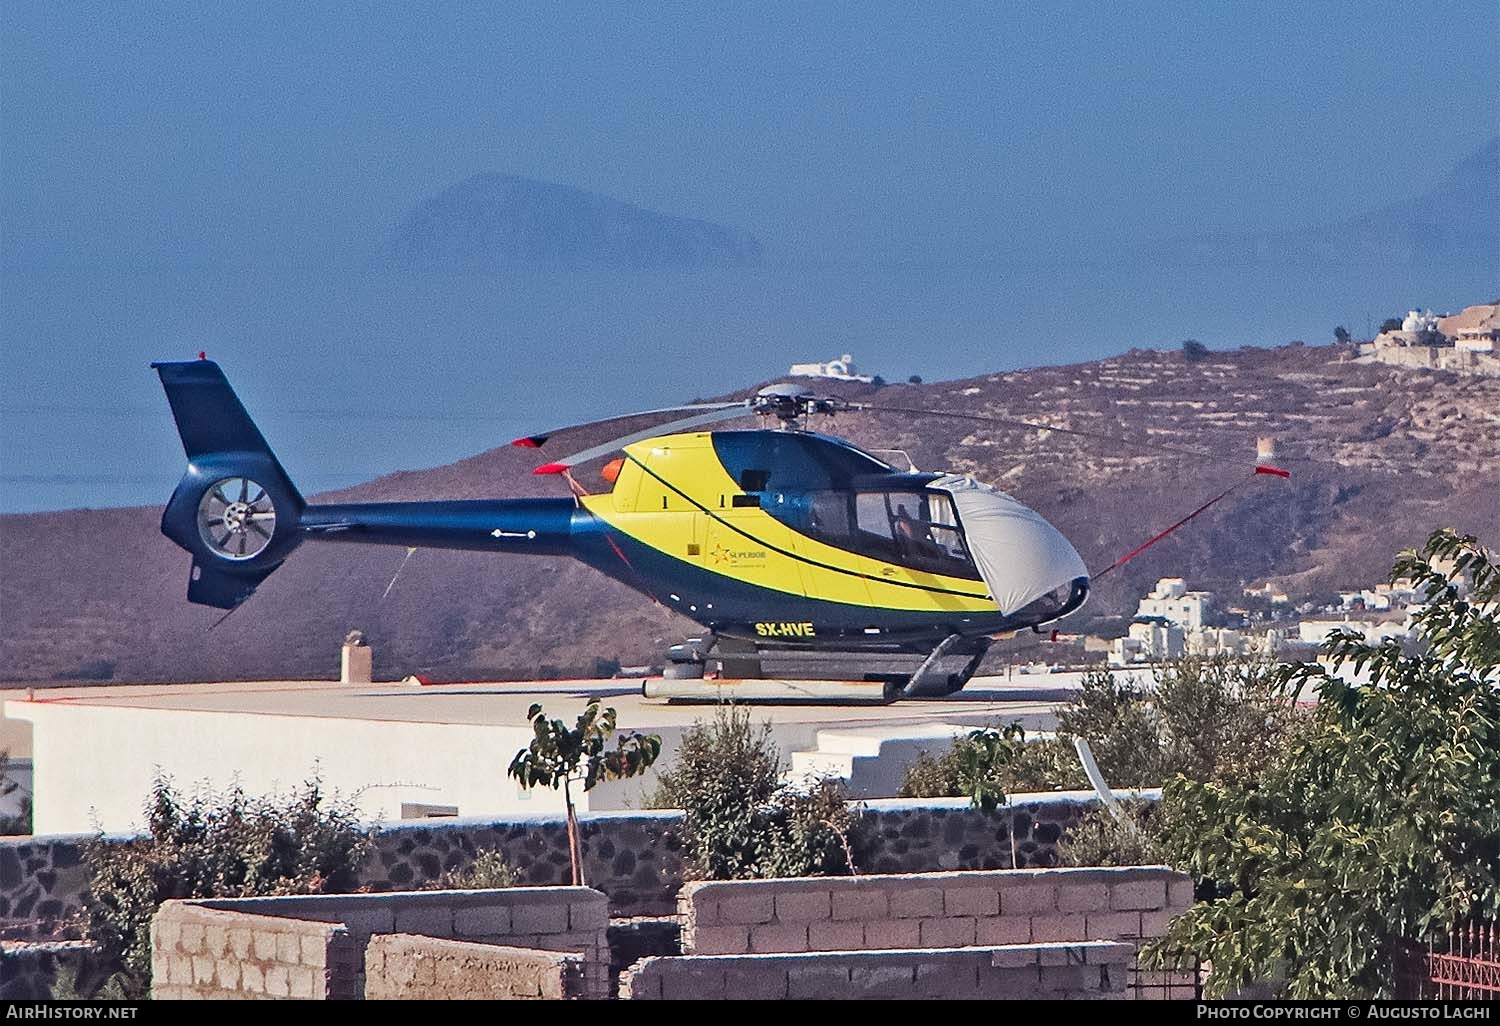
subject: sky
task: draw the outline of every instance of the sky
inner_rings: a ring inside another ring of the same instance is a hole
[[[1422,190],[1441,175],[1430,148],[1461,156],[1500,130],[1500,5],[1479,3],[765,4],[141,4],[6,2],[0,10],[0,249],[6,264],[358,260],[417,199],[479,171],[505,171],[591,189],[654,208],[749,228],[782,260],[947,263],[1031,250],[1083,232],[1110,237],[1170,236],[1203,229],[1294,226],[1359,212]]]
[[[1329,223],[1420,194],[1500,130],[1500,4],[1474,3],[695,3],[66,3],[0,2],[0,512],[161,502],[181,471],[181,455],[148,362],[206,351],[220,361],[307,494],[394,470],[432,466],[558,424],[728,392],[784,374],[787,365],[853,353],[867,372],[935,381],[1200,339],[1212,347],[1328,340],[1336,323],[1359,329],[1416,304],[1449,308],[1493,298],[1495,268],[1333,261],[1317,269],[1155,266],[1131,245],[1222,230],[1261,232]],[[467,275],[377,273],[371,260],[412,205],[481,171],[524,175],[754,232],[768,264],[745,272]],[[1079,263],[1098,251],[1127,254],[1110,267]]]

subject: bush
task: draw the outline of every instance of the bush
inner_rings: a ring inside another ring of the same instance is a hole
[[[1199,341],[1190,339],[1183,342],[1181,347],[1185,360],[1190,363],[1200,361],[1208,357],[1210,350]]]
[[[1058,850],[1062,864],[1072,866],[1103,866],[1174,865],[1177,861],[1162,836],[1161,811],[1157,802],[1130,800],[1121,803],[1122,817],[1118,819],[1102,806],[1094,806],[1070,827],[1059,843]]]
[[[0,836],[25,835],[31,833],[32,820],[31,795],[25,794],[19,798],[19,812],[9,815],[0,815]],[[21,791],[20,785],[8,775],[9,754],[5,751],[0,751],[0,799],[8,798]]]
[[[1070,744],[1074,736],[1087,740],[1106,783],[1117,789],[1161,786],[1178,774],[1197,780],[1258,774],[1284,750],[1290,735],[1303,720],[1273,663],[1187,657],[1155,670],[1153,686],[1148,688],[1130,676],[1118,676],[1107,671],[1092,671],[1084,677],[1079,702],[1059,709],[1057,733]]]
[[[990,810],[1005,800],[1007,794],[1088,786],[1072,748],[1064,742],[1053,739],[1027,741],[1019,723],[976,730],[956,740],[950,750],[939,757],[923,751],[907,768],[900,793],[904,797],[968,797],[979,808]]]
[[[515,886],[517,878],[514,868],[509,865],[502,851],[494,848],[477,849],[473,858],[466,866],[445,872],[425,889],[436,890],[468,890],[501,889]]]
[[[1500,568],[1475,540],[1444,531],[1432,535],[1423,551],[1402,553],[1391,576],[1411,579],[1427,601],[1411,618],[1420,636],[1421,654],[1408,655],[1396,641],[1371,646],[1354,634],[1336,634],[1325,646],[1334,663],[1364,677],[1358,684],[1330,675],[1317,664],[1283,667],[1279,684],[1315,687],[1319,700],[1306,725],[1291,735],[1285,752],[1252,779],[1201,781],[1178,777],[1165,788],[1163,802],[1172,818],[1171,841],[1195,877],[1218,882],[1223,894],[1180,915],[1154,953],[1166,960],[1190,951],[1212,962],[1211,997],[1262,984],[1293,1000],[1391,996],[1402,948],[1429,940],[1468,917],[1500,918],[1500,805],[1495,800],[1500,773],[1500,634]],[[1467,598],[1450,578],[1465,572],[1473,581]]]
[[[848,840],[855,818],[837,782],[821,781],[798,787],[782,784],[780,757],[767,722],[753,727],[748,712],[723,704],[711,722],[696,722],[683,736],[672,770],[662,773],[656,790],[647,800],[648,807],[682,809],[687,876],[698,879],[747,879],[783,876],[830,875],[854,871]]]
[[[84,857],[92,875],[85,913],[87,936],[106,959],[122,967],[124,988],[133,998],[146,995],[150,982],[150,919],[167,899],[349,892],[357,885],[357,873],[373,847],[371,837],[359,828],[352,805],[328,798],[314,778],[289,795],[252,798],[236,787],[222,793],[203,793],[185,801],[168,778],[157,778],[146,807],[148,836],[121,842],[108,842],[100,835],[84,847]]]

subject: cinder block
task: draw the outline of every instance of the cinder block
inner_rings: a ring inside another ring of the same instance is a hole
[[[181,932],[181,924],[170,910],[167,914],[160,914],[152,921],[152,943],[155,948],[164,949],[176,948],[180,944]]]
[[[923,963],[916,966],[914,979],[907,996],[952,999],[970,998],[976,994],[979,967],[938,963]]]
[[[396,932],[443,938],[452,938],[454,916],[453,909],[448,906],[424,906],[396,907],[394,928]]]
[[[284,965],[268,966],[265,972],[265,993],[273,997],[286,998],[290,996],[290,983],[288,967]]]
[[[568,907],[565,903],[553,904],[517,905],[511,908],[512,928],[518,933],[542,935],[564,933],[568,932]]]
[[[1038,943],[1085,940],[1087,936],[1086,917],[1080,913],[1067,915],[1044,915],[1031,917],[1031,938],[1034,943]]]
[[[1088,964],[1088,953],[1086,948],[1062,944],[1044,944],[1036,947],[1037,963],[1043,966]]]
[[[931,887],[909,886],[894,889],[888,893],[890,914],[894,918],[922,918],[939,917],[943,915],[943,891],[939,888]]]
[[[189,954],[196,954],[202,950],[204,943],[205,928],[201,923],[183,922],[181,926],[178,947],[182,952]]]
[[[1172,910],[1140,912],[1140,923],[1139,936],[1143,938],[1156,938],[1166,934],[1173,919],[1180,913]]]
[[[1042,966],[1041,971],[1041,983],[1043,989],[1052,993],[1082,991],[1087,990],[1092,976],[1093,989],[1097,990],[1098,976],[1098,969],[1079,964],[1062,966]]]
[[[972,946],[976,943],[977,933],[976,918],[958,915],[959,917],[920,919],[920,947],[946,948]]]
[[[743,964],[726,970],[726,997],[731,1000],[784,1000],[788,993],[788,973],[783,969]]]
[[[978,917],[998,915],[1000,910],[1000,898],[998,890],[989,884],[980,886],[954,887],[944,888],[944,914],[948,916],[969,916]]]
[[[1153,911],[1163,909],[1167,903],[1167,883],[1164,879],[1119,882],[1111,887],[1111,908],[1120,911],[1134,910],[1141,911]]]
[[[487,937],[502,937],[510,935],[512,928],[510,907],[496,906],[459,908],[454,912],[454,932],[457,937],[464,938]]]
[[[215,960],[207,955],[200,954],[192,956],[191,960],[192,972],[192,982],[197,986],[209,985],[213,983],[215,970]]]
[[[396,931],[395,910],[390,904],[383,907],[363,908],[346,911],[339,916],[340,921],[346,926],[351,934],[357,937],[364,937],[374,934],[387,934]]]
[[[1034,883],[1002,885],[1000,895],[1001,915],[1032,915],[1055,911],[1057,907],[1056,887],[1052,884]]]
[[[253,942],[252,947],[254,958],[263,962],[274,961],[277,957],[277,933],[267,930],[256,930],[253,934]]]
[[[1031,940],[1030,917],[999,916],[978,919],[976,929],[976,943],[984,945],[1028,944]]]
[[[1061,912],[1100,912],[1109,910],[1111,898],[1110,889],[1107,884],[1063,884],[1057,888],[1057,910]]]
[[[881,921],[871,921],[864,924],[866,950],[896,950],[920,947],[920,919],[892,919]]]
[[[1142,912],[1109,912],[1087,915],[1086,940],[1113,940],[1123,938],[1137,938],[1141,936],[1141,924]]]
[[[252,943],[252,931],[243,927],[237,927],[230,930],[228,936],[228,945],[229,953],[237,959],[242,961],[249,957]]]
[[[799,890],[775,894],[774,907],[776,919],[784,923],[807,923],[831,919],[831,906],[830,893],[826,891],[803,891]]]
[[[249,994],[260,995],[265,993],[264,971],[259,965],[253,962],[243,962],[240,967],[241,971],[240,987],[241,991]]]
[[[1193,904],[1194,896],[1194,883],[1189,877],[1171,879],[1168,884],[1168,906],[1172,909],[1180,911],[1189,907]]]
[[[886,998],[899,999],[910,998],[914,987],[915,967],[910,965],[855,965],[849,972],[849,996],[862,999]]]
[[[720,925],[752,925],[772,922],[775,910],[775,899],[773,891],[766,885],[761,889],[721,897],[716,901],[717,921]]]
[[[841,888],[833,891],[831,895],[831,911],[833,920],[862,920],[869,921],[889,917],[889,905],[887,895],[883,890],[869,888],[850,890]]]
[[[215,959],[215,983],[219,988],[227,990],[236,990],[240,987],[241,963],[231,956]]]
[[[204,953],[215,958],[222,956],[227,951],[227,931],[224,926],[211,924],[204,927]]]
[[[804,923],[775,923],[753,926],[750,931],[750,953],[789,953],[804,952],[808,951],[808,925]]]
[[[730,926],[700,927],[690,933],[684,933],[684,946],[687,954],[741,954],[749,952],[749,926]]]
[[[725,973],[722,967],[694,965],[679,961],[671,964],[671,969],[662,975],[662,997],[668,1000],[723,1000],[726,995]]]
[[[997,968],[1015,969],[1039,964],[1038,948],[1028,944],[1017,944],[995,948],[991,953],[991,966]]]
[[[802,999],[823,1000],[848,998],[851,994],[849,970],[841,968],[811,965],[792,968],[787,973],[788,988],[787,997],[794,1000]]]
[[[585,901],[571,901],[568,906],[569,922],[569,929],[573,931],[592,930],[603,930],[608,928],[608,908],[606,899],[590,899]]]
[[[826,921],[809,923],[809,949],[815,951],[840,951],[861,950],[865,948],[865,923],[857,921]]]
[[[170,958],[167,964],[168,976],[168,983],[175,987],[190,987],[193,983],[193,968],[191,956],[179,953]]]
[[[301,962],[301,939],[299,935],[289,931],[277,934],[277,961],[291,966]]]
[[[297,966],[289,969],[289,993],[291,998],[298,999],[311,999],[317,995],[315,987],[316,971],[310,967],[304,966]]]

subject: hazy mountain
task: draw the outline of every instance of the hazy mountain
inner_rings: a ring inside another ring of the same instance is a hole
[[[1244,454],[1206,462],[1135,451],[1065,435],[908,414],[841,416],[833,429],[869,447],[902,447],[923,469],[954,468],[1002,486],[1056,522],[1096,571],[1247,473],[1258,434],[1275,435],[1291,481],[1257,478],[1199,519],[1105,579],[1068,629],[1134,610],[1135,600],[1160,576],[1179,575],[1234,600],[1243,584],[1275,578],[1294,595],[1319,595],[1384,579],[1395,551],[1420,542],[1435,526],[1452,525],[1500,543],[1495,510],[1500,488],[1500,380],[1346,363],[1347,348],[1288,347],[1217,352],[1191,363],[1181,353],[1143,350],[1096,362],[1003,373],[932,385],[854,389],[884,404],[1046,419],[1055,425]],[[695,627],[623,586],[569,560],[418,550],[382,599],[405,554],[400,549],[307,543],[219,628],[208,631],[220,613],[185,603],[189,558],[158,533],[159,506],[0,516],[0,680],[106,676],[129,680],[328,676],[336,673],[337,645],[350,627],[363,628],[375,646],[377,674],[428,672],[451,679],[497,678],[592,670],[596,657],[646,664]],[[537,454],[507,446],[432,470],[394,474],[322,498],[343,501],[565,494],[557,479],[532,476]],[[597,429],[569,439],[581,447],[602,439]]]
[[[1500,136],[1455,164],[1438,184],[1424,193],[1353,218],[1310,227],[1257,233],[1213,233],[1177,238],[1149,246],[1152,259],[1199,264],[1303,264],[1373,260],[1406,265],[1491,268],[1500,274]]]
[[[447,188],[416,205],[395,228],[390,251],[398,262],[433,269],[469,270],[538,265],[600,267],[635,270],[747,266],[761,263],[762,244],[750,233],[704,221],[660,213],[596,193],[512,175],[480,174]]]

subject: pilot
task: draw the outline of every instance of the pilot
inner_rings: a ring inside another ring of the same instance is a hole
[[[898,504],[894,528],[897,540],[907,546],[915,545],[919,540],[919,535],[915,519],[910,515],[905,504]]]

